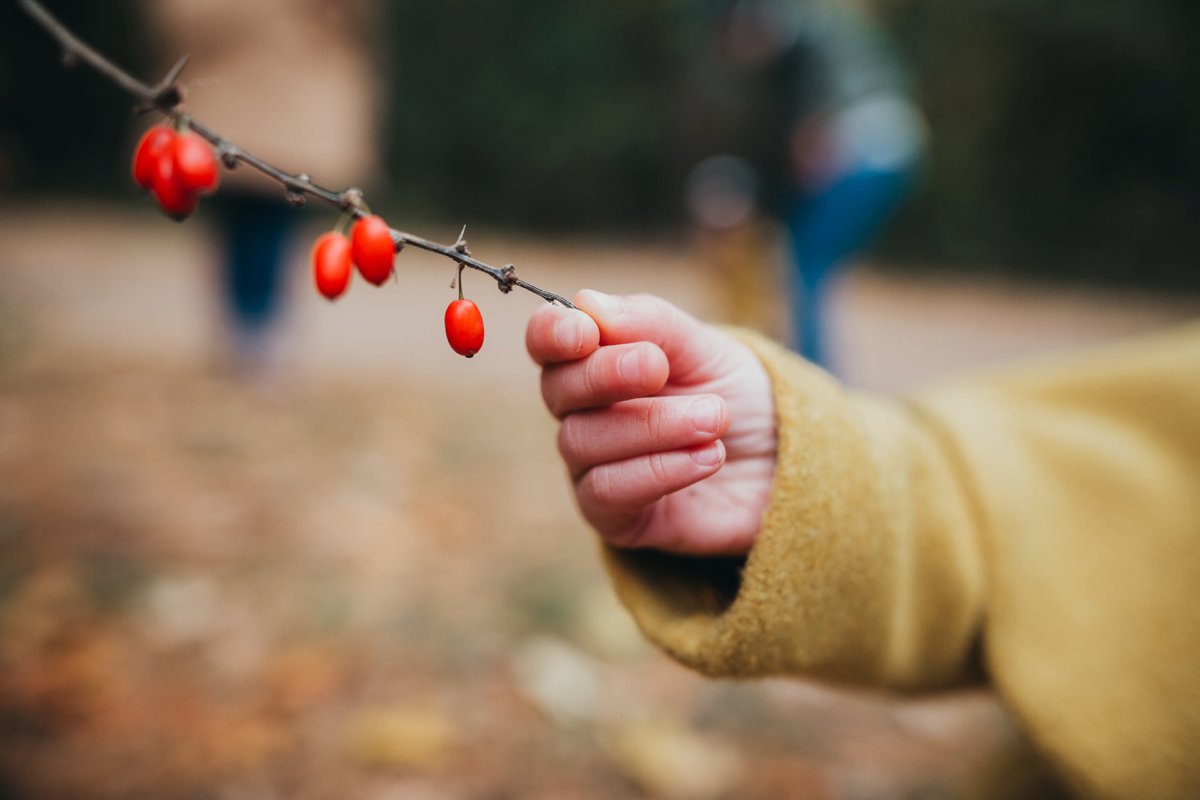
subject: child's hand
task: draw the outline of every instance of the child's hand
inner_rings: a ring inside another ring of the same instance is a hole
[[[558,440],[583,515],[609,543],[621,547],[650,547],[684,554],[744,554],[753,544],[768,497],[776,456],[774,408],[769,378],[758,360],[744,345],[718,329],[702,323],[664,300],[648,295],[621,297],[583,290],[574,301],[581,311],[546,305],[533,314],[527,328],[527,349],[542,369],[542,393],[550,412],[563,421]]]

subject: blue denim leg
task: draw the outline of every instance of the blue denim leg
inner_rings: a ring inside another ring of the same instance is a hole
[[[787,219],[795,273],[792,288],[795,348],[807,359],[821,366],[829,366],[825,343],[824,305],[830,280],[847,258],[866,245],[882,228],[907,195],[914,174],[910,168],[893,171],[861,169],[848,171],[818,193],[810,195],[798,194]]]
[[[253,195],[233,195],[222,199],[219,217],[225,248],[221,274],[222,299],[231,320],[238,329],[246,333],[256,333],[268,328],[278,313],[284,283],[283,276],[285,250],[298,216],[294,209],[278,198]]]

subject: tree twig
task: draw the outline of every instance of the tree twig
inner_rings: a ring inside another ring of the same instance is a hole
[[[242,163],[276,181],[285,189],[290,202],[299,206],[310,196],[357,218],[366,215],[362,192],[356,188],[334,191],[316,184],[306,173],[290,174],[240,148],[185,113],[181,108],[182,96],[177,80],[187,62],[187,56],[182,57],[158,85],[150,86],[136,79],[75,35],[35,0],[18,0],[19,5],[61,45],[66,63],[84,62],[139,100],[141,109],[157,111],[189,128],[212,145],[226,168],[232,169]],[[519,287],[553,303],[574,307],[566,298],[538,287],[519,278],[513,265],[495,267],[472,257],[462,233],[454,245],[445,245],[393,228],[390,232],[397,251],[409,246],[438,254],[491,276],[503,294]]]

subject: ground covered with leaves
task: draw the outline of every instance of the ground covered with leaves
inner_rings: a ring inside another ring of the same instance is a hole
[[[251,373],[228,359],[210,284],[215,248],[202,220],[181,228],[144,214],[55,207],[0,215],[4,278],[0,297],[0,796],[19,798],[366,798],[370,800],[489,800],[503,798],[842,798],[979,797],[995,786],[1044,787],[1022,761],[1025,747],[999,706],[982,690],[910,702],[855,694],[784,680],[742,684],[707,682],[645,646],[607,588],[592,538],[575,513],[554,451],[554,425],[538,401],[536,372],[522,353],[523,320],[540,300],[498,295],[487,280],[468,274],[467,288],[488,319],[488,345],[470,362],[451,354],[439,328],[453,266],[404,253],[400,282],[373,293],[362,284],[332,307],[310,291],[300,241],[285,333],[271,368]],[[845,373],[857,384],[891,389],[960,366],[1149,329],[1196,312],[1188,301],[1042,292],[974,283],[897,282],[867,271],[846,281],[835,309]],[[705,316],[722,317],[728,287],[688,245],[557,242],[485,235],[471,244],[483,258],[518,261],[526,278],[566,295],[581,287],[658,292]]]

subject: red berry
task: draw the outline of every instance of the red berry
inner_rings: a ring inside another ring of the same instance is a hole
[[[192,191],[206,194],[215,191],[219,182],[219,175],[216,157],[208,143],[196,134],[189,132],[177,134],[172,149],[176,181],[184,188]]]
[[[352,258],[360,273],[369,283],[379,286],[392,274],[395,251],[395,247],[389,228],[383,219],[376,214],[358,219],[351,230]]]
[[[154,180],[154,172],[157,164],[174,141],[177,133],[171,127],[163,125],[157,125],[147,130],[136,147],[132,167],[132,174],[136,184],[142,189],[148,191],[152,189]]]
[[[313,254],[314,277],[317,290],[329,300],[334,300],[346,290],[351,277],[351,243],[345,235],[333,230],[320,236],[314,245]]]
[[[470,358],[480,350],[484,340],[484,329],[482,317],[479,309],[473,301],[461,298],[452,302],[448,307],[445,314],[445,323],[447,339],[455,352]]]
[[[198,204],[198,197],[195,192],[186,189],[179,184],[174,173],[173,158],[161,157],[155,162],[151,187],[153,194],[164,213],[176,221],[182,221],[194,212]]]

